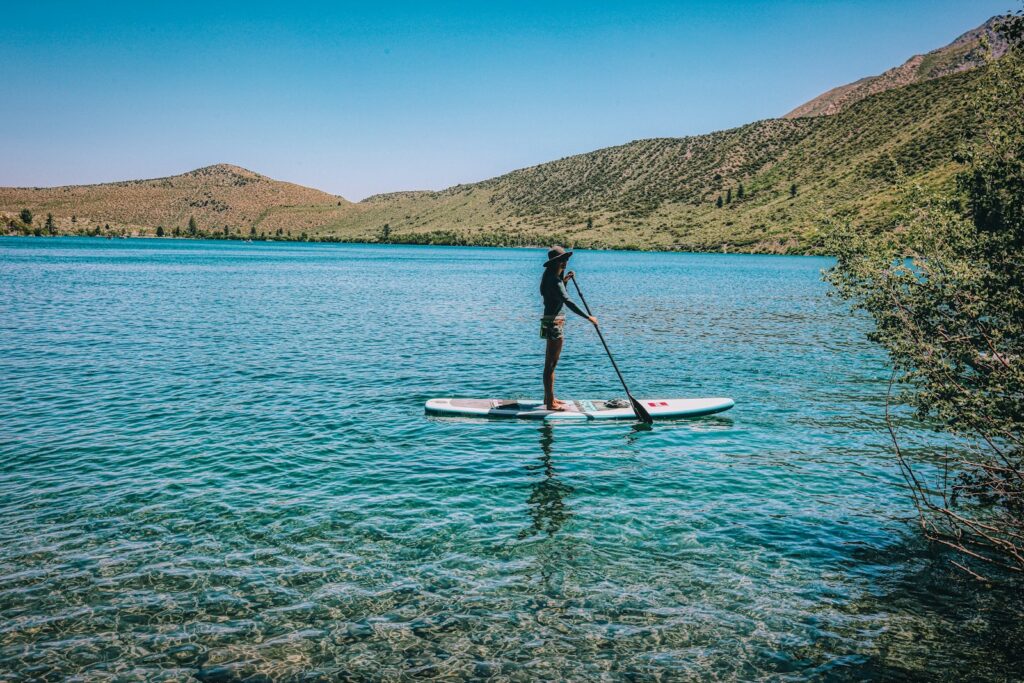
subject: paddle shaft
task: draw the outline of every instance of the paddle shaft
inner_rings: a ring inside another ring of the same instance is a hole
[[[633,397],[619,368],[604,338],[599,325],[594,325],[596,330],[607,354],[638,418],[647,423],[652,423],[653,420],[648,411]],[[583,305],[589,316],[594,317],[574,275],[572,279],[573,283]]]

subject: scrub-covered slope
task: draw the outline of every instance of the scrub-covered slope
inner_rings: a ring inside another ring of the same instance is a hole
[[[458,186],[439,192],[405,193],[368,198],[323,227],[323,232],[353,238],[446,243],[503,244],[544,243],[555,239],[589,246],[711,250],[798,251],[814,248],[815,227],[823,216],[854,212],[869,220],[881,216],[879,209],[892,199],[895,181],[901,174],[929,183],[945,182],[951,172],[953,155],[963,130],[966,113],[963,100],[975,87],[983,70],[974,70],[872,95],[835,116],[761,121],[731,130],[693,137],[643,140],[531,167],[478,183]],[[292,209],[281,209],[267,220],[288,215]]]
[[[344,206],[350,202],[321,191],[290,183],[274,180],[237,166],[218,164],[171,177],[100,184],[43,188],[0,188],[0,212],[15,215],[26,207],[36,214],[33,222],[41,225],[47,213],[52,213],[57,227],[63,231],[75,231],[109,223],[120,227],[143,228],[163,227],[169,232],[176,227],[185,230],[193,217],[199,229],[228,228],[247,231],[274,207],[299,205]]]

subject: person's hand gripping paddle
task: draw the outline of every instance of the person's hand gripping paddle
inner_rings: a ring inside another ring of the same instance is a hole
[[[622,384],[632,408],[638,419],[649,425],[653,423],[653,419],[649,413],[639,401],[634,398],[630,391],[605,340],[598,324],[593,324],[597,332],[607,354]],[[588,315],[594,317],[579,286],[575,275],[572,276],[572,281],[583,305]]]

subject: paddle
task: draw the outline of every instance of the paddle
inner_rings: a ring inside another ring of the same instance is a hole
[[[637,417],[643,422],[649,425],[653,423],[653,419],[649,413],[638,400],[633,397],[604,338],[599,326],[595,324],[595,328],[607,354],[623,386],[632,407]],[[572,281],[588,315],[592,316],[591,311],[574,275]]]

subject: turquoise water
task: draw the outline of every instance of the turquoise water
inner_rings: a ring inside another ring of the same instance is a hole
[[[882,430],[885,360],[864,338],[865,324],[826,296],[818,258],[579,252],[572,263],[624,372],[640,397],[731,395],[738,407],[720,416],[638,429],[629,424],[561,424],[444,420],[423,415],[423,401],[435,396],[539,397],[543,346],[537,335],[540,250],[12,238],[0,240],[0,674],[4,680],[349,680],[722,679],[1015,678],[1021,669],[1020,620],[1007,595],[969,583],[917,539],[909,504]],[[612,398],[622,393],[592,329],[570,317],[557,387],[562,398]]]

